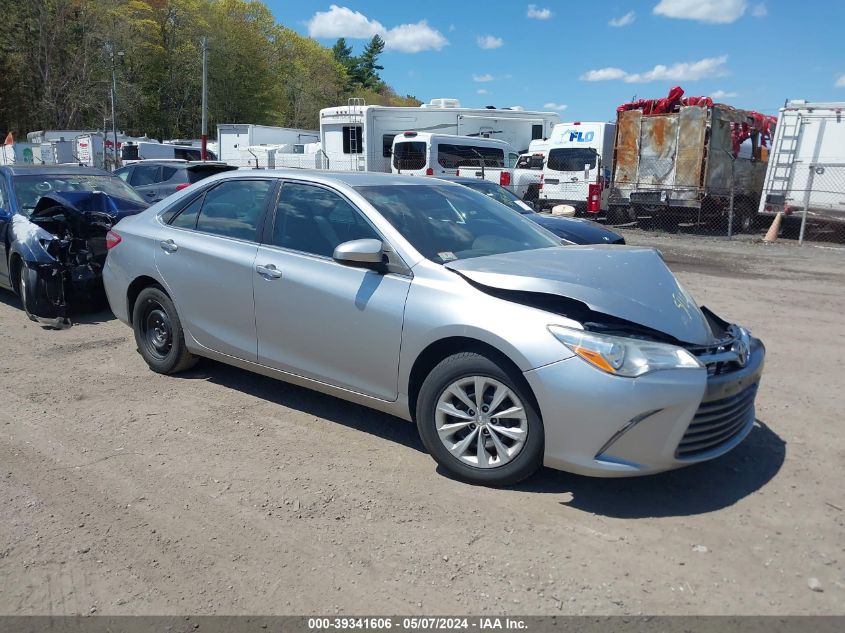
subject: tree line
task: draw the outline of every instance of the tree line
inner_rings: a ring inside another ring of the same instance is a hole
[[[212,133],[217,123],[250,123],[317,129],[319,109],[344,104],[349,97],[363,97],[368,104],[419,105],[414,96],[399,97],[379,76],[384,41],[376,35],[357,57],[343,38],[330,49],[276,22],[265,3],[255,0],[0,0],[0,13],[4,20],[4,34],[0,41],[0,133],[11,131],[18,137],[37,129],[110,129],[110,90],[113,70],[116,83],[118,128],[128,133],[162,139],[199,137],[202,78],[201,39],[209,37],[209,122]]]

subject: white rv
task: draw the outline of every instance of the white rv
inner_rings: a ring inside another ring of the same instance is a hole
[[[572,122],[557,124],[552,132],[544,151],[546,156],[542,176],[542,183],[539,193],[539,205],[545,209],[559,204],[573,205],[578,211],[598,212],[599,208],[607,208],[601,201],[602,193],[606,198],[612,166],[616,127],[615,123],[599,122]]]
[[[217,126],[218,141],[218,159],[231,164],[237,164],[241,157],[241,151],[256,146],[302,145],[319,142],[319,132],[315,130],[276,127],[250,124],[221,124]]]
[[[845,222],[845,102],[820,103],[795,100],[788,101],[780,111],[769,157],[759,208],[759,214],[771,216],[782,211],[788,216],[802,216],[806,204],[808,220]]]
[[[459,176],[483,178],[507,187],[511,185],[512,170],[516,163],[518,157],[509,144],[501,140],[441,134],[410,132],[404,132],[395,137],[392,146],[391,172],[410,175],[447,176]]]
[[[419,107],[396,107],[364,105],[361,100],[350,99],[348,106],[327,108],[320,111],[320,136],[325,159],[332,170],[349,170],[390,172],[393,141],[397,134],[405,132],[431,133],[503,140],[517,152],[524,152],[532,140],[547,138],[560,119],[556,113],[527,111],[515,108],[483,109],[462,108],[456,99],[435,99],[429,104]]]

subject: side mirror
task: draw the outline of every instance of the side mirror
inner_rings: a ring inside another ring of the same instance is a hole
[[[384,246],[381,240],[373,239],[359,239],[345,242],[338,245],[335,249],[333,255],[333,259],[339,263],[351,266],[380,270],[384,265]]]

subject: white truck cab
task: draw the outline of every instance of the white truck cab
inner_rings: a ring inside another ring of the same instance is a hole
[[[495,139],[408,131],[394,136],[391,154],[391,172],[409,175],[448,176],[476,177],[492,181],[509,188],[512,184],[513,171],[519,156],[506,141]]]
[[[602,202],[607,194],[611,171],[616,129],[615,123],[601,122],[571,122],[558,124],[554,127],[545,150],[546,158],[542,174],[542,181],[539,194],[539,207],[549,208],[559,204],[571,205],[579,212],[597,213],[607,205]]]

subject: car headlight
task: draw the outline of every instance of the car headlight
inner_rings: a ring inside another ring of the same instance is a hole
[[[549,324],[548,329],[555,337],[581,358],[601,370],[614,375],[629,377],[635,377],[655,371],[670,369],[695,369],[704,367],[699,360],[687,350],[677,346],[630,338],[605,335]]]

